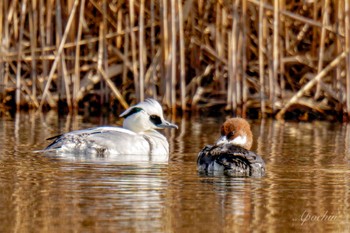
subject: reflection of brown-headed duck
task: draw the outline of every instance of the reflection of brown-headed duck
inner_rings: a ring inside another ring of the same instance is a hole
[[[198,169],[200,172],[217,173],[222,173],[231,176],[263,176],[265,173],[265,164],[262,158],[258,155],[250,150],[253,141],[252,134],[249,123],[244,118],[232,118],[225,121],[221,128],[221,136],[214,146],[208,145],[204,147],[198,155],[197,164]]]

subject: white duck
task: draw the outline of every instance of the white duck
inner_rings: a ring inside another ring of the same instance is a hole
[[[124,118],[123,127],[104,126],[69,132],[49,139],[56,139],[43,151],[48,152],[53,151],[63,153],[100,156],[122,155],[168,155],[169,151],[169,145],[167,139],[155,129],[172,128],[178,128],[177,125],[170,123],[164,119],[161,105],[155,99],[147,99],[141,102],[136,105],[129,108],[119,116]]]

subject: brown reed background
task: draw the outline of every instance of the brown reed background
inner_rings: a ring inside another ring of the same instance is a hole
[[[0,4],[0,110],[13,106],[38,109],[49,108],[53,109],[65,107],[70,111],[95,102],[101,104],[126,106],[148,97],[158,98],[171,112],[193,110],[205,111],[223,109],[241,115],[254,114],[260,116],[273,116],[279,119],[292,117],[307,121],[312,116],[324,119],[350,119],[350,20],[349,1],[313,0],[296,1],[238,0],[227,1],[179,0],[132,0],[128,1],[118,0],[111,1],[103,0],[2,0]]]

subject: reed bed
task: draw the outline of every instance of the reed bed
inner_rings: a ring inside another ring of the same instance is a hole
[[[27,107],[39,110],[65,108],[69,111],[95,106],[119,106],[124,108],[147,97],[157,98],[172,112],[200,111],[215,112],[221,109],[243,116],[263,117],[270,116],[279,119],[291,118],[302,120],[319,119],[336,120],[350,120],[350,7],[348,1],[315,0],[301,1],[241,0],[228,1],[174,0],[131,0],[127,1],[85,0],[51,0],[45,1],[5,0],[0,2],[0,96],[2,109],[12,105],[18,109]]]

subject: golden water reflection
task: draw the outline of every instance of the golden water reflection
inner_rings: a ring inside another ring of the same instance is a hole
[[[214,177],[199,175],[196,171],[196,157],[199,150],[206,144],[210,144],[217,139],[220,125],[224,119],[194,117],[190,119],[176,119],[180,129],[164,131],[170,142],[172,152],[168,163],[137,162],[133,163],[122,163],[107,160],[93,161],[77,161],[43,156],[32,151],[44,148],[47,144],[45,138],[71,130],[107,124],[121,124],[112,117],[88,119],[77,117],[58,118],[54,113],[39,115],[20,113],[14,118],[0,118],[0,211],[0,232],[172,232],[236,232],[265,231],[269,232],[326,231],[349,232],[350,215],[349,156],[350,125],[338,123],[316,122],[308,123],[265,121],[251,121],[255,141],[253,149],[265,159],[268,173],[262,178],[230,178],[218,176]]]

